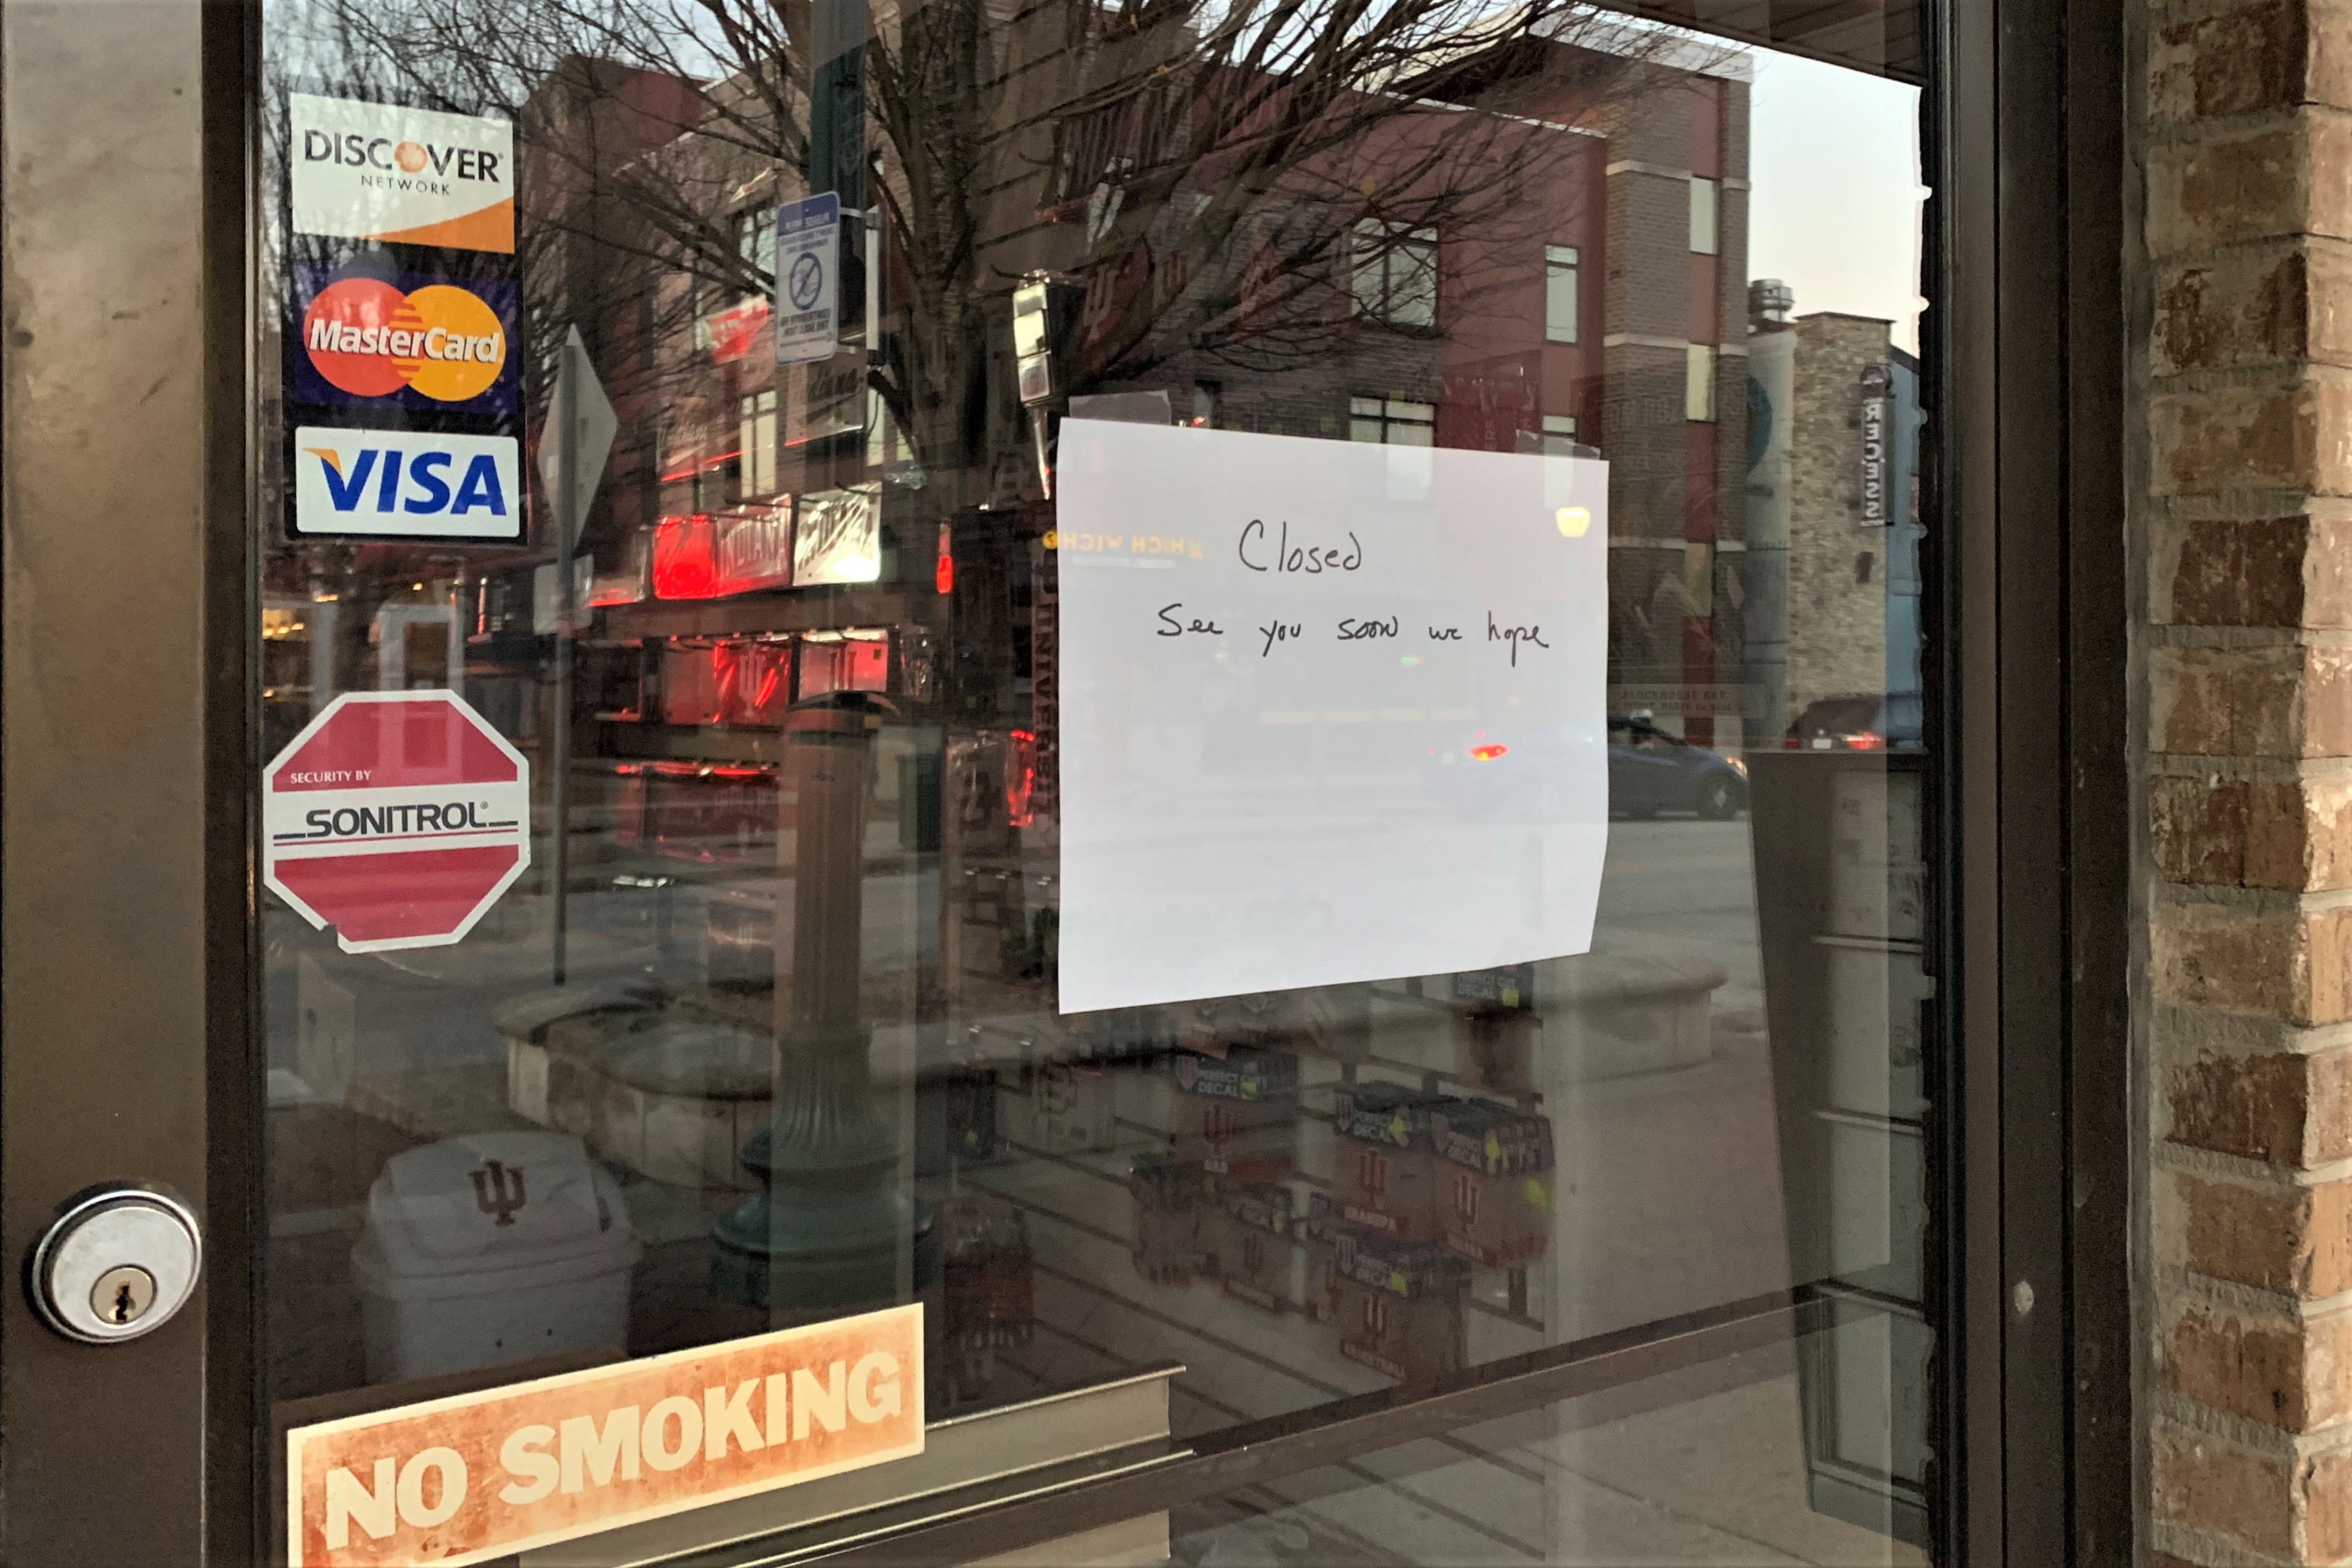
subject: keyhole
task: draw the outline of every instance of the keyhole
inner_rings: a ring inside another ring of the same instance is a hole
[[[144,1319],[154,1303],[157,1290],[152,1275],[134,1265],[121,1265],[106,1272],[94,1281],[89,1300],[91,1314],[100,1323],[113,1327],[130,1327]]]

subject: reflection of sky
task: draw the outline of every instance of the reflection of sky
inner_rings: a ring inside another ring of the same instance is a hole
[[[1895,344],[1915,353],[1917,348],[1919,228],[1918,90],[1912,86],[1814,61],[1757,50],[1751,114],[1749,277],[1781,278],[1794,291],[1796,317],[1827,310],[1893,320]]]

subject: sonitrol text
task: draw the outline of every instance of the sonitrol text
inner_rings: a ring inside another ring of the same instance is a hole
[[[417,802],[339,809],[312,809],[304,813],[305,832],[275,835],[281,841],[316,839],[383,836],[422,832],[439,833],[512,828],[515,821],[495,817],[492,808],[480,800],[452,800],[444,802]]]

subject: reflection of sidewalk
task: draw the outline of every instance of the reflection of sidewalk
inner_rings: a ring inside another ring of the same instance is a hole
[[[1715,1000],[1718,1014],[1762,1016],[1761,971],[1749,821],[1663,821],[1612,823],[1596,932],[1631,932],[1673,937],[1695,945],[1730,977]]]
[[[1552,1561],[1565,1564],[1703,1563],[1925,1564],[1917,1550],[1812,1511],[1807,1502],[1797,1383],[1791,1375],[1553,1437],[1541,1446],[1546,1462],[1558,1464],[1572,1479],[1563,1490],[1560,1545]]]
[[[1813,1511],[1807,1506],[1796,1380],[1785,1374],[1579,1428],[1575,1405],[1474,1428],[1445,1443],[1423,1443],[1272,1485],[1176,1515],[1175,1561],[1189,1564],[1253,1560],[1238,1554],[1258,1546],[1270,1564],[1411,1564],[1422,1568],[1539,1563],[1565,1568],[1904,1568],[1927,1562],[1918,1551]]]
[[[1546,1096],[1558,1149],[1558,1243],[1553,1260],[1562,1306],[1554,1341],[1571,1340],[1773,1291],[1790,1284],[1775,1114],[1769,1062],[1761,1040],[1717,1035],[1715,1057],[1688,1070],[1607,1080]]]

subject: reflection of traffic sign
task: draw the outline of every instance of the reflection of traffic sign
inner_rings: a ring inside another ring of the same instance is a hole
[[[578,539],[581,521],[602,475],[617,429],[617,419],[590,360],[575,324],[569,329],[557,369],[555,394],[540,445],[541,470],[556,517],[559,537],[568,547]],[[567,481],[566,463],[575,467]]]
[[[524,758],[452,691],[345,693],[309,725],[264,771],[264,881],[315,926],[335,925],[340,946],[352,952],[443,946],[458,941],[529,864],[529,766]]]
[[[773,336],[776,361],[781,364],[813,362],[830,359],[837,350],[840,244],[840,204],[838,194],[831,192],[781,205],[777,216],[776,274],[779,297],[774,314]]]

